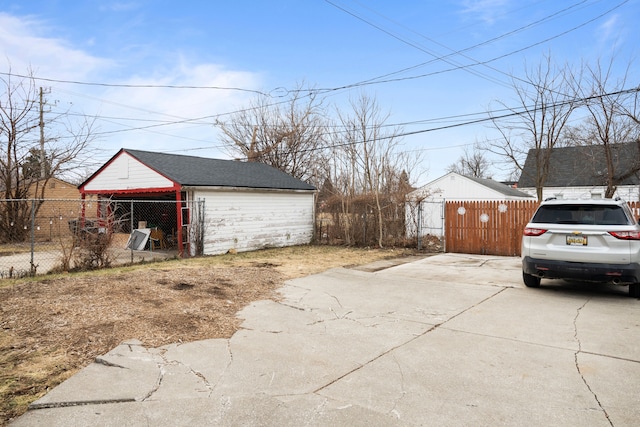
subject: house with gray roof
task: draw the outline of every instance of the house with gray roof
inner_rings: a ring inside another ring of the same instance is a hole
[[[89,198],[122,202],[128,200],[147,202],[146,214],[131,213],[133,223],[152,223],[166,234],[175,234],[180,252],[188,256],[193,250],[194,229],[192,225],[196,217],[201,219],[203,254],[220,254],[231,250],[240,252],[263,248],[307,244],[313,238],[315,187],[266,164],[161,153],[123,148],[78,187],[83,200]],[[119,203],[126,210],[128,203]],[[196,205],[199,212],[192,211]]]
[[[427,198],[431,200],[439,200],[443,199],[464,201],[481,200],[523,200],[530,199],[531,195],[494,180],[463,175],[454,172],[450,172],[409,193],[407,197],[411,199],[422,199]]]
[[[549,171],[543,187],[543,199],[551,197],[570,199],[579,198],[601,198],[605,195],[607,175],[607,168],[604,148],[599,145],[552,148],[549,159]],[[610,145],[610,150],[615,179],[618,183],[615,195],[627,201],[638,201],[640,188],[640,158],[639,145],[636,141],[631,143]],[[536,163],[537,149],[531,149],[528,153],[518,185],[519,190],[536,196]]]

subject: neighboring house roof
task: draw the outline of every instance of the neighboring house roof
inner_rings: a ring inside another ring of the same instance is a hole
[[[601,145],[591,145],[589,146],[581,146],[553,148],[549,160],[549,173],[544,184],[545,187],[589,187],[606,185],[607,171],[605,160],[604,150]],[[639,167],[640,156],[638,143],[632,143],[610,145],[616,176],[620,176]],[[536,174],[536,156],[538,149],[531,149],[528,153],[518,185],[519,188],[536,188],[535,178]],[[617,185],[635,185],[640,184],[639,174],[635,173],[623,180]]]
[[[315,190],[315,187],[266,164],[260,163],[217,159],[126,149],[121,149],[114,157],[84,182],[80,187],[87,183],[115,158],[125,153],[131,156],[150,168],[182,186],[207,187],[238,187],[264,189]]]
[[[432,196],[438,194],[442,197],[452,200],[473,200],[489,198],[531,198],[531,195],[528,194],[494,180],[473,177],[459,174],[454,172],[451,172],[421,187],[408,195],[409,198],[418,197],[430,192]]]
[[[470,176],[465,176],[465,177],[494,190],[507,196],[518,197],[530,197],[530,195],[497,181],[490,179],[478,178]]]

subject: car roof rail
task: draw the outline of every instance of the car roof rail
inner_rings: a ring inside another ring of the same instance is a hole
[[[558,198],[556,197],[549,197],[545,199],[543,200],[545,201],[555,200]]]

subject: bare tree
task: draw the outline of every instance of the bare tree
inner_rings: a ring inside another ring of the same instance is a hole
[[[384,212],[392,203],[395,207],[403,205],[405,194],[412,189],[409,184],[409,173],[419,159],[411,158],[399,150],[401,128],[386,128],[385,123],[389,115],[383,114],[376,100],[364,95],[351,102],[352,111],[346,113],[338,111],[339,121],[343,131],[340,135],[335,135],[332,162],[334,166],[335,187],[342,197],[342,219],[345,224],[344,230],[348,241],[353,217],[353,204],[359,197],[364,205],[361,210],[366,217],[369,207],[375,212],[376,224],[377,245],[383,248],[386,230],[390,227],[390,218],[401,218],[404,225],[404,211]],[[369,206],[367,200],[373,203]]]
[[[584,102],[584,108],[588,114],[582,124],[571,129],[570,137],[576,144],[593,146],[591,158],[584,162],[591,165],[597,170],[604,162],[603,170],[593,171],[603,178],[602,184],[606,187],[605,198],[612,198],[621,183],[640,172],[640,159],[638,155],[640,147],[640,123],[635,113],[635,94],[625,89],[628,71],[622,77],[616,78],[612,75],[614,62],[613,58],[604,68],[599,60],[595,66],[586,66],[586,84],[574,84]],[[628,151],[622,152],[628,144],[637,145],[634,158],[629,158]]]
[[[222,139],[233,156],[239,156],[246,161],[266,163],[295,177],[319,185],[323,177],[318,177],[318,169],[322,163],[323,149],[325,145],[326,126],[321,101],[312,90],[305,91],[300,88],[291,92],[291,97],[283,102],[273,102],[273,99],[262,96],[252,101],[249,107],[231,116],[229,120],[215,122],[223,133]]]
[[[490,162],[486,157],[484,151],[480,148],[478,144],[475,144],[473,150],[471,151],[465,148],[463,153],[456,162],[448,166],[446,170],[448,172],[454,172],[461,175],[470,176],[478,178],[487,178],[490,174],[489,170]]]
[[[353,201],[360,192],[356,189],[356,183],[358,156],[357,147],[354,140],[347,143],[336,133],[332,134],[334,142],[331,147],[328,178],[333,180],[332,190],[333,190],[333,200],[339,202],[339,209],[330,209],[334,215],[334,221],[338,226],[341,231],[345,244],[350,245],[355,241],[353,223]]]
[[[509,112],[498,116],[493,114],[493,124],[502,137],[497,141],[488,141],[483,145],[486,149],[507,159],[517,170],[522,171],[527,154],[531,148],[535,150],[535,174],[534,178],[538,200],[542,200],[542,191],[549,173],[549,159],[553,148],[561,145],[563,131],[577,103],[569,77],[577,77],[571,75],[568,67],[559,68],[554,65],[549,55],[536,67],[526,70],[525,79],[513,79],[513,87],[518,103],[518,107],[508,106],[504,102],[499,103]]]
[[[42,89],[37,87],[31,73],[26,77],[16,78],[10,73],[0,79],[0,161],[0,187],[5,200],[9,200],[0,206],[0,241],[23,241],[28,232],[29,219],[36,214],[42,203],[47,183],[51,177],[62,177],[71,170],[75,169],[81,160],[80,155],[89,145],[92,139],[92,121],[87,119],[78,127],[69,122],[67,113],[59,113],[45,119],[43,93]],[[26,202],[27,197],[34,199],[34,203]]]

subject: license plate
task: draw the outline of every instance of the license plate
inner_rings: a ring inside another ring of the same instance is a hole
[[[569,235],[567,236],[566,237],[566,244],[572,246],[584,246],[588,245],[588,241],[587,236],[581,235]]]

